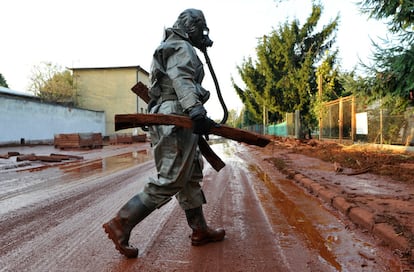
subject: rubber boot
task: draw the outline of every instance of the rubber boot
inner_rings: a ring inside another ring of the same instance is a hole
[[[117,250],[122,254],[129,258],[136,258],[139,252],[137,248],[129,245],[129,241],[131,230],[140,222],[152,212],[156,208],[149,208],[144,205],[141,201],[138,195],[136,195],[128,201],[119,211],[116,217],[112,219],[108,222],[102,225],[108,236],[114,243]]]
[[[186,217],[189,225],[193,232],[191,236],[191,241],[193,246],[198,246],[203,245],[207,243],[221,241],[224,239],[225,234],[225,230],[221,228],[217,229],[212,229],[207,226],[204,216],[203,211],[201,205],[200,207],[192,209],[185,210]]]

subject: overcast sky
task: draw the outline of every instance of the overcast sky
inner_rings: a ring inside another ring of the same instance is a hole
[[[46,61],[66,67],[101,67],[138,65],[149,71],[153,52],[162,39],[164,28],[172,26],[180,12],[187,8],[197,8],[204,12],[214,45],[208,51],[226,101],[229,109],[241,110],[242,105],[231,85],[232,75],[240,85],[236,66],[241,64],[246,57],[254,57],[258,38],[270,32],[284,22],[298,19],[302,25],[311,12],[311,0],[287,0],[280,4],[272,0],[184,0],[180,1],[164,0],[139,1],[133,0],[3,0],[1,6],[2,38],[0,45],[0,72],[5,78],[11,89],[23,91],[28,89],[32,67]],[[374,20],[367,20],[367,15],[361,15],[354,0],[321,0],[324,8],[321,24],[326,24],[338,14],[341,16],[336,45],[340,52],[340,62],[343,70],[350,70],[359,63],[359,59],[368,61],[372,50],[371,39],[378,40],[378,36],[385,37],[385,25]],[[211,118],[221,119],[222,113],[208,69],[205,65],[206,74],[204,86],[212,92],[212,96],[206,106]],[[200,58],[205,61],[201,53]]]

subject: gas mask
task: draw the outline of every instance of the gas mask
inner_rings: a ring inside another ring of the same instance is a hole
[[[211,47],[213,45],[213,41],[209,38],[209,30],[207,26],[203,27],[201,33],[202,31],[201,37],[197,36],[198,37],[194,38],[190,35],[190,39],[194,45],[196,47],[202,51],[203,52],[205,52],[207,48],[207,47]]]
[[[202,11],[194,9],[187,9],[180,14],[175,24],[174,23],[174,28],[182,29],[187,33],[190,41],[192,45],[204,52],[206,51],[207,47],[211,47],[213,45],[213,41],[209,37],[209,30],[206,24],[206,21],[202,12]]]
[[[225,124],[227,120],[228,116],[228,111],[223,99],[216,76],[209,57],[207,53],[207,47],[211,47],[213,45],[213,41],[209,37],[209,28],[208,28],[202,11],[194,9],[187,9],[180,14],[178,18],[173,27],[173,28],[178,30],[183,31],[188,35],[189,40],[193,46],[199,49],[203,52],[214,82],[219,100],[223,108],[224,115],[221,124]]]

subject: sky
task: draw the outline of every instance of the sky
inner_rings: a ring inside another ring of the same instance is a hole
[[[230,82],[232,77],[239,86],[244,86],[238,75],[237,69],[247,57],[255,58],[258,39],[269,33],[281,24],[297,19],[302,26],[311,11],[311,0],[287,0],[282,2],[271,0],[155,0],[147,1],[125,0],[3,0],[1,5],[2,39],[0,43],[0,71],[11,89],[19,91],[28,90],[33,67],[43,62],[51,62],[66,68],[128,66],[140,66],[149,72],[154,50],[162,40],[164,28],[171,27],[180,13],[187,8],[195,8],[203,11],[210,31],[210,37],[214,42],[213,47],[208,50],[209,55],[217,76],[224,99],[229,109],[242,110],[242,104]],[[369,63],[372,52],[372,40],[376,41],[386,36],[386,27],[384,23],[368,19],[367,15],[361,14],[356,4],[357,0],[320,0],[324,8],[319,27],[325,25],[339,15],[340,21],[337,33],[337,41],[334,47],[339,49],[339,62],[342,70],[350,71],[362,61]],[[205,105],[210,117],[214,119],[221,119],[222,112],[207,65],[205,65],[206,76],[202,85],[211,92],[211,98]],[[200,59],[204,62],[204,56],[199,52]]]

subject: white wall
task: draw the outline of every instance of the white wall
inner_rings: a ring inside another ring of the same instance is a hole
[[[55,134],[68,133],[101,133],[104,137],[105,129],[105,115],[103,111],[93,111],[73,108],[41,102],[34,99],[22,97],[0,96],[0,143],[12,143],[16,142],[20,143],[21,139],[24,139],[26,143],[41,141],[53,140]]]

